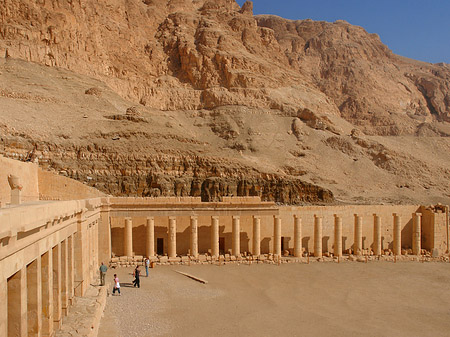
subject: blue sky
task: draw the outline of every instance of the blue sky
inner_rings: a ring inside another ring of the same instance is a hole
[[[419,60],[434,63],[443,62],[450,63],[450,0],[280,0],[276,1],[270,0],[253,0],[254,14],[273,14],[289,19],[309,19],[332,22],[341,19],[345,20],[352,24],[361,26],[371,33],[377,33],[381,39],[394,53]],[[237,0],[239,4],[243,4],[246,0]]]

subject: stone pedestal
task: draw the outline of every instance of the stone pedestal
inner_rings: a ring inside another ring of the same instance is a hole
[[[217,216],[212,216],[211,219],[211,255],[217,258],[220,254],[219,249],[219,217]]]
[[[420,213],[414,213],[412,214],[413,224],[413,231],[412,246],[413,254],[416,255],[420,255],[421,253],[421,218],[422,214]]]
[[[375,256],[379,256],[382,254],[381,237],[381,218],[377,214],[373,214],[374,218],[374,228],[373,233],[374,241],[373,245],[374,253]]]
[[[394,238],[393,247],[394,255],[401,255],[401,218],[398,214],[394,213],[393,212],[394,223],[394,227],[393,240]]]
[[[233,216],[232,219],[232,255],[235,256],[240,256],[240,217],[238,216]]]
[[[296,215],[294,215],[294,256],[297,257],[301,257],[302,255],[302,220]]]
[[[132,219],[130,218],[126,218],[125,220],[124,239],[124,255],[129,257],[133,256],[133,246],[132,241],[133,243],[132,230]]]
[[[334,214],[334,255],[338,257],[342,257],[342,218],[340,217],[336,214]]]
[[[260,241],[261,243],[260,234],[260,217],[258,216],[253,216],[253,236],[252,249],[252,253],[254,256],[258,256],[261,254],[260,249]]]
[[[169,217],[168,239],[168,254],[169,258],[173,258],[176,257],[176,217]]]
[[[314,256],[317,257],[322,257],[322,217],[320,217],[316,215],[314,215]]]
[[[195,216],[191,216],[190,219],[190,255],[196,258],[198,257],[198,218]]]
[[[11,192],[11,199],[10,204],[13,205],[17,205],[21,204],[21,192],[23,192],[19,189],[12,189]]]
[[[362,243],[362,217],[357,214],[354,214],[354,254],[358,255],[362,255],[362,248],[363,250]]]
[[[276,255],[280,257],[282,253],[281,250],[281,218],[278,216],[274,216],[274,236],[273,251],[274,255]]]
[[[146,222],[146,253],[147,257],[154,257],[155,255],[154,243],[155,239],[154,234],[154,217],[147,217]]]

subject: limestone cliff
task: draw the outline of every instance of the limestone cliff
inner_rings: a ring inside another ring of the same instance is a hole
[[[0,106],[1,153],[24,158],[33,151],[41,165],[78,179],[112,194],[153,195],[200,195],[206,200],[214,200],[224,195],[257,195],[284,203],[331,202],[334,194],[342,201],[365,202],[415,201],[423,191],[433,200],[445,194],[441,182],[448,179],[448,143],[450,111],[450,68],[444,64],[433,65],[396,56],[375,35],[342,21],[331,23],[306,20],[292,21],[273,16],[253,16],[251,1],[240,8],[234,0],[117,0],[107,1],[5,0],[0,3],[0,57]],[[48,68],[18,62],[17,59],[44,65]],[[414,150],[420,149],[439,158],[426,156]]]

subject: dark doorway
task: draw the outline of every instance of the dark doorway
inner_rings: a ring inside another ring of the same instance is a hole
[[[281,237],[281,251],[282,255],[285,249],[285,238],[283,237]]]
[[[225,238],[223,237],[219,237],[219,254],[225,254]]]
[[[157,255],[163,255],[164,253],[164,239],[162,238],[157,238]]]

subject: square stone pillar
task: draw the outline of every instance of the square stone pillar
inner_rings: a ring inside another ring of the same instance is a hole
[[[87,224],[82,213],[78,214],[78,220],[77,231],[74,236],[74,244],[75,284],[74,286],[75,290],[75,296],[84,296],[86,290],[87,290],[90,281],[89,276],[89,250],[88,233]]]
[[[169,217],[168,236],[168,257],[171,258],[177,257],[176,256],[176,217]]]
[[[58,243],[53,249],[53,310],[53,322],[54,330],[58,330],[62,324],[62,281],[61,258],[61,243]]]
[[[393,246],[394,255],[401,255],[401,218],[397,213],[393,213],[394,222],[394,226],[393,239],[394,239]]]
[[[109,198],[102,198],[102,205],[100,209],[100,218],[98,230],[98,243],[99,245],[98,250],[99,260],[106,264],[110,261],[111,257],[111,236],[110,213],[110,209]]]
[[[302,255],[302,221],[300,217],[296,215],[294,215],[294,256],[297,257],[301,257]]]
[[[198,218],[195,216],[191,216],[190,219],[190,255],[194,257],[198,257]]]
[[[8,294],[7,280],[5,279],[1,279],[0,282],[0,299],[2,299],[0,302],[0,336],[7,336],[8,334],[8,328],[7,324],[8,320],[8,301],[7,292]]]
[[[74,260],[74,236],[73,234],[67,239],[68,241],[68,287],[69,305],[73,305],[74,303],[74,289],[75,285],[74,278],[74,272],[75,267]]]
[[[274,223],[274,235],[273,250],[273,254],[279,256],[277,257],[281,257],[282,252],[281,251],[281,219],[278,215],[273,217]]]
[[[7,282],[8,323],[8,329],[7,336],[17,336],[24,337],[28,335],[27,322],[27,293],[26,270],[26,266],[23,266],[23,268],[10,277]]]
[[[342,218],[336,214],[334,214],[334,255],[338,257],[342,257],[343,254],[342,249]]]
[[[68,316],[69,304],[69,267],[68,262],[69,264],[68,258],[69,252],[68,241],[66,238],[61,244],[61,307],[63,316]]]
[[[54,331],[53,326],[53,250],[51,249],[41,256],[41,267],[42,301],[42,337],[48,337],[52,336]]]
[[[362,217],[357,214],[354,214],[354,251],[353,253],[357,255],[362,255],[362,248],[363,250],[362,243]]]
[[[422,214],[420,213],[412,213],[413,225],[413,231],[412,246],[413,254],[416,255],[420,255],[421,253],[421,218]]]
[[[155,243],[154,228],[154,217],[147,217],[146,222],[146,253],[147,257],[154,257],[155,255],[155,251],[154,247]]]
[[[42,322],[42,300],[41,277],[41,258],[39,255],[36,260],[35,260],[26,267],[27,275],[27,316],[28,336],[41,336]]]
[[[236,256],[240,256],[240,217],[238,216],[232,216],[232,255],[238,257]]]
[[[219,217],[217,216],[211,216],[211,255],[217,257],[220,255],[219,248]]]
[[[261,225],[261,221],[260,216],[253,216],[253,237],[252,250],[252,254],[253,256],[257,256],[261,255],[261,248],[260,250],[261,242],[261,233],[260,235],[261,229],[260,230]]]
[[[374,249],[374,256],[378,256],[382,255],[382,251],[381,242],[382,244],[381,237],[381,219],[379,215],[375,214],[373,214],[374,218],[374,232],[373,237],[374,235],[374,241],[373,245]]]
[[[314,215],[314,256],[317,257],[322,257],[322,217],[320,217],[316,215]]]
[[[132,232],[132,219],[130,218],[126,218],[125,220],[124,239],[124,255],[130,257],[134,256],[133,255],[133,248],[132,241],[133,243]]]

